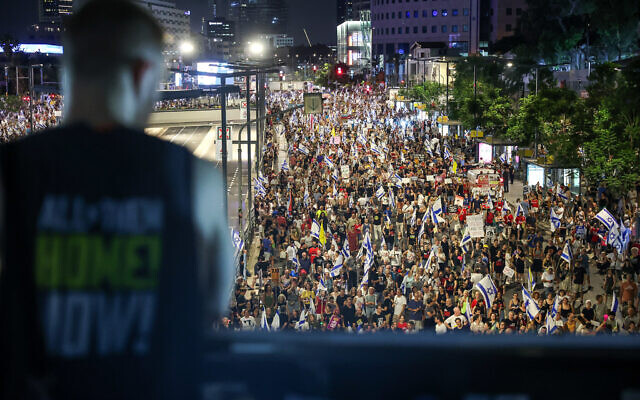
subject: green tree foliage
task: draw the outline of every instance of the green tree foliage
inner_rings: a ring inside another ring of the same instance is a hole
[[[584,155],[583,170],[588,181],[594,184],[602,182],[615,192],[623,193],[640,181],[640,168],[638,162],[638,148],[630,147],[625,141],[620,140],[624,133],[624,122],[617,119],[606,105],[601,105],[594,116],[594,138],[584,143]]]
[[[328,80],[329,72],[332,67],[332,65],[328,63],[325,63],[322,67],[317,70],[314,82],[315,84],[320,86],[327,87],[328,85]]]
[[[428,107],[440,110],[443,106],[443,95],[445,94],[446,88],[435,81],[426,81],[421,85],[414,86],[409,89],[403,89],[398,93],[412,100],[425,103]]]

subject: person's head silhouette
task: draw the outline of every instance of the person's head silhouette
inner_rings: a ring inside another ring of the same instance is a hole
[[[105,127],[117,125],[139,128],[143,127],[153,106],[163,65],[162,53],[163,43],[163,30],[150,14],[129,0],[91,0],[79,9],[67,22],[63,38],[64,48],[62,81],[65,98],[65,123],[85,123],[93,127]]]

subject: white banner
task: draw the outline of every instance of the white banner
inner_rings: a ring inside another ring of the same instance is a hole
[[[467,216],[466,220],[469,231],[470,236],[473,238],[477,238],[484,237],[485,233],[484,232],[484,214],[478,214],[476,215],[471,215]]]
[[[503,274],[510,278],[513,278],[515,271],[511,268],[507,266],[505,266],[503,270]]]
[[[350,170],[348,165],[342,165],[341,168],[341,174],[343,179],[349,179],[350,175]]]

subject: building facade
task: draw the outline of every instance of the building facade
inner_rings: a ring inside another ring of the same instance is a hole
[[[262,35],[261,38],[268,42],[271,47],[275,49],[285,47],[294,47],[294,38],[285,34],[268,34],[266,35]]]
[[[136,2],[152,14],[160,24],[164,30],[166,37],[166,45],[165,50],[169,56],[174,55],[178,55],[180,44],[191,40],[190,15],[189,11],[177,8],[175,3],[161,0],[136,0]]]
[[[370,0],[337,0],[337,10],[336,8],[337,26],[347,21],[358,20],[360,15],[360,11],[370,10]]]
[[[40,24],[60,24],[63,18],[72,14],[74,5],[72,0],[38,0],[38,20]]]
[[[387,76],[394,76],[397,80],[406,75],[404,61],[410,52],[411,43],[418,42],[443,43],[444,50],[439,52],[448,55],[459,55],[474,54],[479,52],[479,0],[464,0],[428,1],[413,2],[397,0],[371,0],[372,51],[375,64],[386,72]]]
[[[356,71],[368,68],[370,64],[371,44],[367,39],[371,34],[371,25],[365,21],[345,21],[337,27],[337,61],[346,64]]]
[[[266,34],[279,34],[287,31],[288,17],[288,9],[284,0],[230,0],[227,10],[227,19],[236,24],[236,34],[240,41],[248,41],[254,37]]]
[[[493,43],[504,38],[514,35],[516,29],[518,25],[518,20],[526,8],[526,0],[488,0],[489,4],[488,14],[490,23],[489,21],[488,31],[489,41]]]

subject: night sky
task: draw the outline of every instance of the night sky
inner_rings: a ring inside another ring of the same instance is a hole
[[[288,34],[293,36],[296,45],[304,45],[306,41],[302,29],[306,28],[313,44],[319,43],[336,44],[336,0],[286,0],[289,6],[289,30]],[[16,37],[20,37],[29,25],[37,22],[37,0],[25,0],[21,1],[11,0],[4,1],[0,13],[0,34],[9,33]],[[199,32],[201,19],[207,7],[207,0],[174,0],[179,8],[191,9],[192,30]]]

